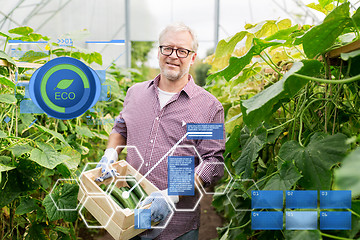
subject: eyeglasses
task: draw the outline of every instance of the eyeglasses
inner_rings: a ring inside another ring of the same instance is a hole
[[[194,53],[195,51],[190,50],[182,48],[175,49],[171,47],[167,46],[159,46],[161,53],[166,56],[170,56],[173,52],[175,50],[178,58],[184,58],[188,57],[189,53]]]

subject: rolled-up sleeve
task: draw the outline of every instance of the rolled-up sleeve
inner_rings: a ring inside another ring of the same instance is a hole
[[[213,140],[200,140],[197,146],[197,148],[202,159],[202,162],[195,168],[195,172],[201,179],[204,183],[204,187],[211,185],[218,181],[224,174],[224,160],[223,156],[225,149],[225,128],[223,134],[223,139]],[[224,123],[224,111],[221,105],[216,113],[211,122],[212,123]]]
[[[130,87],[127,92],[126,96],[124,100],[123,107],[122,111],[120,113],[115,119],[114,125],[110,134],[114,133],[118,133],[122,135],[125,138],[127,138],[127,131],[126,122],[123,116],[125,113],[126,115],[127,105],[129,100],[131,89]]]

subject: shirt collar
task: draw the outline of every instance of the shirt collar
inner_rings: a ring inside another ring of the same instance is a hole
[[[194,90],[196,86],[196,85],[194,81],[192,76],[189,73],[188,77],[189,81],[188,82],[185,86],[180,92],[184,92],[190,99],[193,95]],[[158,85],[160,78],[160,74],[154,78],[154,79],[149,82],[148,88],[153,85],[154,85],[155,89],[156,87],[157,89]]]

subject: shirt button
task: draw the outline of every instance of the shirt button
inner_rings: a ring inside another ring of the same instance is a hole
[[[150,143],[153,143],[153,140],[151,138]]]
[[[156,120],[159,120],[159,117],[156,117]]]
[[[146,163],[145,165],[147,168],[148,164],[148,163]]]

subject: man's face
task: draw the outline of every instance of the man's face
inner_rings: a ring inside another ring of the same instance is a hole
[[[158,55],[159,63],[161,74],[169,80],[174,81],[178,80],[184,76],[189,73],[190,66],[193,64],[197,53],[191,53],[185,58],[178,58],[174,49],[173,53],[169,56],[162,55],[159,48],[158,50]],[[160,44],[162,46],[168,46],[176,49],[181,48],[192,50],[192,38],[189,32],[185,31],[180,31],[176,32],[168,31],[162,38]]]

